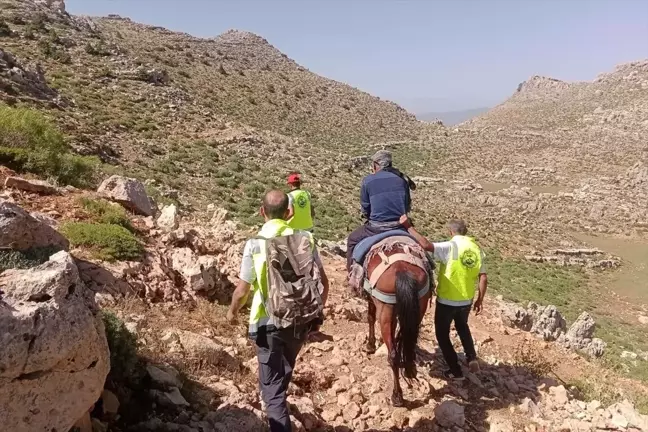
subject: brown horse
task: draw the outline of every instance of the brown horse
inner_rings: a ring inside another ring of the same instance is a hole
[[[374,289],[396,300],[394,305],[380,300],[374,295],[368,296],[368,312],[369,334],[367,345],[367,353],[374,353],[376,349],[375,324],[377,317],[379,323],[383,341],[386,345],[388,352],[388,363],[392,369],[394,382],[391,400],[393,405],[397,407],[403,406],[405,402],[403,396],[399,378],[399,372],[402,367],[405,379],[416,379],[416,349],[421,322],[427,309],[432,293],[432,286],[423,297],[418,294],[433,280],[433,276],[422,268],[405,261],[396,261],[389,266],[377,281]],[[368,257],[367,271],[368,279],[379,265],[382,259],[379,254]],[[388,257],[395,254],[409,253],[408,248],[403,245],[397,245],[384,254]],[[396,324],[398,324],[398,331],[396,334]]]

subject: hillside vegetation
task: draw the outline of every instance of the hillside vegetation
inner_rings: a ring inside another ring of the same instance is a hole
[[[300,170],[315,198],[317,237],[338,241],[360,223],[358,199],[360,179],[369,171],[366,156],[382,148],[392,149],[396,165],[417,179],[419,186],[413,194],[417,227],[437,240],[447,236],[446,221],[454,216],[464,218],[491,258],[493,290],[521,303],[531,300],[557,303],[570,319],[587,309],[594,315],[611,347],[607,361],[629,375],[647,377],[648,363],[619,358],[624,351],[648,352],[637,317],[648,310],[645,294],[633,300],[615,286],[616,264],[639,278],[646,274],[605,250],[593,260],[556,258],[551,251],[583,247],[587,241],[575,234],[647,243],[648,217],[648,61],[626,64],[590,83],[570,83],[536,76],[521,84],[507,102],[456,128],[421,122],[395,104],[312,73],[254,34],[233,30],[207,40],[114,16],[100,18],[76,17],[34,1],[0,0],[0,163],[25,175],[34,175],[78,186],[95,186],[102,174],[120,173],[146,181],[151,195],[160,203],[176,202],[184,213],[201,219],[220,206],[245,228],[260,225],[259,201],[268,188],[284,188],[287,173]],[[89,229],[85,220],[64,227],[75,246],[94,245],[93,256],[114,260],[137,258],[142,252],[141,240],[115,215],[87,203],[100,230]]]

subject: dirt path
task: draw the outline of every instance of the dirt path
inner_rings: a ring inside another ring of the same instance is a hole
[[[384,346],[374,355],[366,355],[362,349],[367,336],[366,307],[363,301],[351,297],[342,289],[344,278],[344,264],[342,260],[327,257],[326,264],[333,284],[327,321],[322,328],[325,341],[309,343],[302,353],[296,369],[293,402],[298,409],[307,396],[321,411],[321,420],[339,430],[384,430],[407,427],[422,431],[442,424],[458,430],[556,430],[564,424],[571,424],[571,430],[594,430],[597,421],[604,428],[603,412],[578,401],[568,401],[572,398],[561,384],[596,373],[602,379],[614,377],[575,354],[538,340],[529,334],[503,327],[497,315],[496,302],[488,301],[484,315],[470,318],[473,333],[482,363],[482,370],[475,375],[467,374],[469,379],[459,385],[442,379],[443,361],[434,339],[433,312],[429,312],[423,322],[418,359],[418,381],[403,386],[408,408],[392,408],[388,401],[392,390],[392,380]],[[619,387],[634,388],[639,384],[629,380],[619,380]],[[310,419],[301,417],[309,431],[315,426]],[[554,378],[540,378],[539,374],[548,372]],[[302,387],[311,389],[310,396]]]

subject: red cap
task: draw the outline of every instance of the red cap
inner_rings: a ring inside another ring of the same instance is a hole
[[[287,181],[288,184],[292,184],[299,183],[301,182],[301,178],[299,174],[295,173],[294,174],[290,174]]]

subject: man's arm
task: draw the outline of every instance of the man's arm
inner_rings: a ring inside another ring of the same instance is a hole
[[[326,305],[328,297],[330,283],[319,254],[317,247],[315,247],[313,251],[314,262],[318,267],[320,274],[321,282],[322,280],[323,290],[321,296],[324,306]]]
[[[236,323],[237,319],[237,314],[246,302],[250,292],[251,286],[255,279],[256,278],[254,270],[253,257],[253,248],[254,246],[252,241],[248,241],[244,248],[238,284],[232,295],[232,301],[229,309],[227,313],[227,320],[232,324]]]
[[[433,243],[429,241],[426,237],[417,232],[412,225],[410,220],[407,215],[402,215],[399,221],[403,227],[407,229],[408,233],[413,236],[418,243],[427,251],[434,252],[434,247]]]
[[[328,298],[329,290],[329,280],[323,266],[320,266],[320,274],[323,287],[323,291],[321,295],[323,304],[323,306],[326,306]]]
[[[483,302],[487,289],[488,281],[487,277],[487,273],[486,256],[482,249],[480,252],[481,258],[481,264],[479,272],[478,289],[478,295],[476,300],[474,304],[474,309],[476,314],[480,314],[483,309]]]
[[[290,220],[294,215],[294,209],[292,196],[289,194],[288,193],[289,203],[289,212],[287,216],[286,220]]]
[[[227,319],[231,324],[235,324],[237,320],[237,316],[239,312],[242,307],[247,301],[248,296],[250,292],[251,284],[241,279],[233,293],[232,302],[228,311],[227,315]]]
[[[315,216],[315,212],[313,203],[312,196],[309,191],[308,196],[309,194],[309,196],[311,212],[311,218],[314,218]]]
[[[370,197],[369,194],[365,181],[363,179],[361,187],[361,197],[360,195],[362,213],[368,219],[371,213]]]
[[[478,296],[474,304],[474,309],[476,314],[480,314],[483,309],[483,301],[485,297],[487,289],[488,279],[486,273],[480,273],[479,278],[479,291]]]

